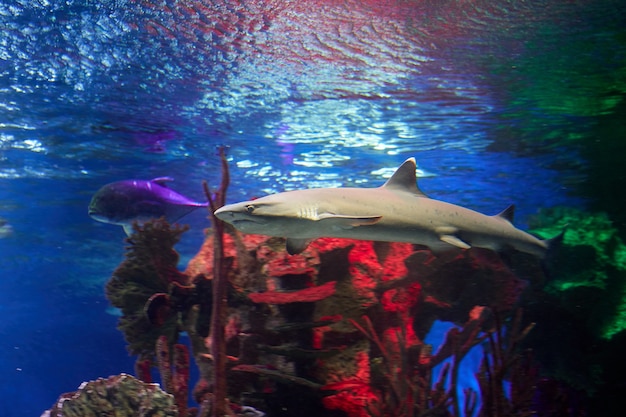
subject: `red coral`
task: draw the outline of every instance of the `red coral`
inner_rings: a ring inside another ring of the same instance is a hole
[[[358,352],[355,356],[355,360],[357,365],[355,374],[339,381],[325,385],[322,390],[338,391],[338,392],[323,399],[324,406],[328,409],[334,409],[343,411],[350,417],[370,417],[369,409],[377,408],[380,401],[380,395],[372,389],[370,381],[370,374],[369,355],[365,352]]]
[[[362,307],[368,307],[376,303],[376,299],[374,291],[383,272],[382,268],[378,261],[377,255],[373,247],[373,243],[368,241],[355,241],[354,246],[348,255],[349,267],[349,271],[352,278],[352,284],[357,295],[367,300]]]
[[[380,401],[378,396],[367,383],[350,381],[344,385],[349,388],[341,391],[334,395],[326,397],[322,400],[324,407],[330,410],[340,410],[344,412],[350,417],[372,417],[368,410]]]
[[[135,363],[135,373],[140,380],[147,383],[152,383],[151,369],[152,365],[152,361],[148,359],[138,359]]]
[[[389,350],[395,354],[399,354],[401,349],[411,348],[410,347],[422,345],[423,343],[415,333],[413,326],[414,318],[409,316],[404,319],[400,327],[388,327],[383,332],[383,338]]]
[[[319,326],[321,327],[314,328],[312,331],[312,340],[311,344],[314,349],[322,349],[323,347],[324,337],[325,333],[329,332],[331,330],[330,326]]]
[[[317,272],[317,268],[320,259],[315,256],[309,256],[310,250],[298,255],[290,255],[285,251],[281,251],[277,252],[264,245],[257,253],[257,259],[264,264],[264,269],[270,277],[279,277],[287,275],[305,275],[311,277],[315,276]]]
[[[395,312],[403,314],[408,313],[411,309],[417,305],[421,297],[421,287],[419,283],[414,283],[405,288],[390,289],[390,290],[384,292],[380,301],[384,310],[390,312]]]
[[[315,302],[326,298],[334,294],[336,282],[332,281],[318,286],[312,287],[301,290],[288,292],[280,291],[268,291],[261,293],[250,293],[248,296],[253,302],[258,303],[281,304],[300,302]]]
[[[190,364],[189,359],[189,354],[187,346],[180,344],[174,344],[173,359],[170,355],[170,349],[168,341],[165,336],[160,336],[157,340],[155,350],[159,372],[160,372],[163,389],[174,396],[177,407],[181,416],[186,415],[190,372],[189,369]]]
[[[410,255],[414,252],[413,245],[401,243],[390,243],[389,246],[388,252],[381,263],[383,270],[383,274],[381,277],[381,281],[387,281],[400,279],[406,276],[408,271],[404,261]]]
[[[187,399],[189,388],[190,369],[189,354],[187,347],[181,344],[174,344],[174,360],[172,377],[172,381],[174,389],[174,395],[180,416],[185,416],[187,413]]]
[[[313,241],[309,247],[309,249],[314,249],[320,254],[324,254],[332,251],[338,249],[344,249],[354,245],[356,241],[350,239],[338,238],[321,238]]]

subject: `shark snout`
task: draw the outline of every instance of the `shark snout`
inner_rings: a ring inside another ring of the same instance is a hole
[[[237,210],[233,210],[225,206],[214,212],[214,215],[219,219],[228,223],[235,223],[241,221],[253,221],[252,216],[247,215],[247,214]]]
[[[252,217],[250,213],[246,210],[246,204],[242,203],[236,204],[229,204],[222,207],[216,210],[213,214],[221,220],[229,222],[233,220],[242,219]]]
[[[214,215],[221,220],[226,221],[227,219],[231,219],[235,216],[233,212],[226,209],[226,206],[225,206],[218,209],[214,212]]]
[[[242,232],[253,233],[258,233],[263,230],[262,228],[266,226],[268,222],[267,219],[262,216],[257,216],[252,214],[247,210],[245,205],[234,204],[225,206],[215,211],[214,214],[217,218],[232,225]]]

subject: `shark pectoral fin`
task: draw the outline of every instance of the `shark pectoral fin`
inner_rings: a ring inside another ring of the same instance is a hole
[[[305,250],[312,240],[313,239],[303,239],[291,238],[287,238],[286,243],[286,248],[287,252],[291,255],[298,254]]]
[[[452,235],[440,235],[440,240],[456,247],[463,249],[467,249],[471,248],[471,246],[457,237]]]
[[[382,216],[365,216],[361,217],[345,217],[345,218],[352,228],[353,227],[372,225],[378,223],[382,218]]]

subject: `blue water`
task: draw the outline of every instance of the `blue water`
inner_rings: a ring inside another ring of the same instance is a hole
[[[86,209],[92,194],[105,183],[128,178],[175,177],[172,188],[196,200],[203,200],[201,180],[217,187],[220,177],[215,147],[227,145],[232,179],[228,202],[290,189],[331,186],[377,187],[406,158],[414,156],[424,174],[419,186],[430,196],[494,215],[512,203],[517,205],[516,224],[522,228],[539,208],[563,205],[585,208],[588,202],[578,189],[585,180],[585,163],[575,139],[587,135],[601,114],[611,112],[611,96],[619,86],[603,90],[585,76],[589,72],[597,82],[611,80],[626,52],[616,33],[623,27],[624,15],[618,1],[580,2],[557,1],[387,2],[261,1],[238,2],[162,1],[1,1],[0,7],[0,213],[15,231],[0,244],[0,417],[37,416],[63,392],[75,390],[82,381],[134,370],[103,293],[104,284],[123,256],[123,229],[90,220]],[[183,220],[192,226],[179,246],[182,266],[197,251],[209,222],[200,209]],[[572,99],[598,100],[596,113]]]

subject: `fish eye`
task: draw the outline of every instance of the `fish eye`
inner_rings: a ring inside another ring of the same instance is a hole
[[[255,209],[255,206],[251,204],[247,205],[246,204],[245,208],[248,213],[252,213]]]

